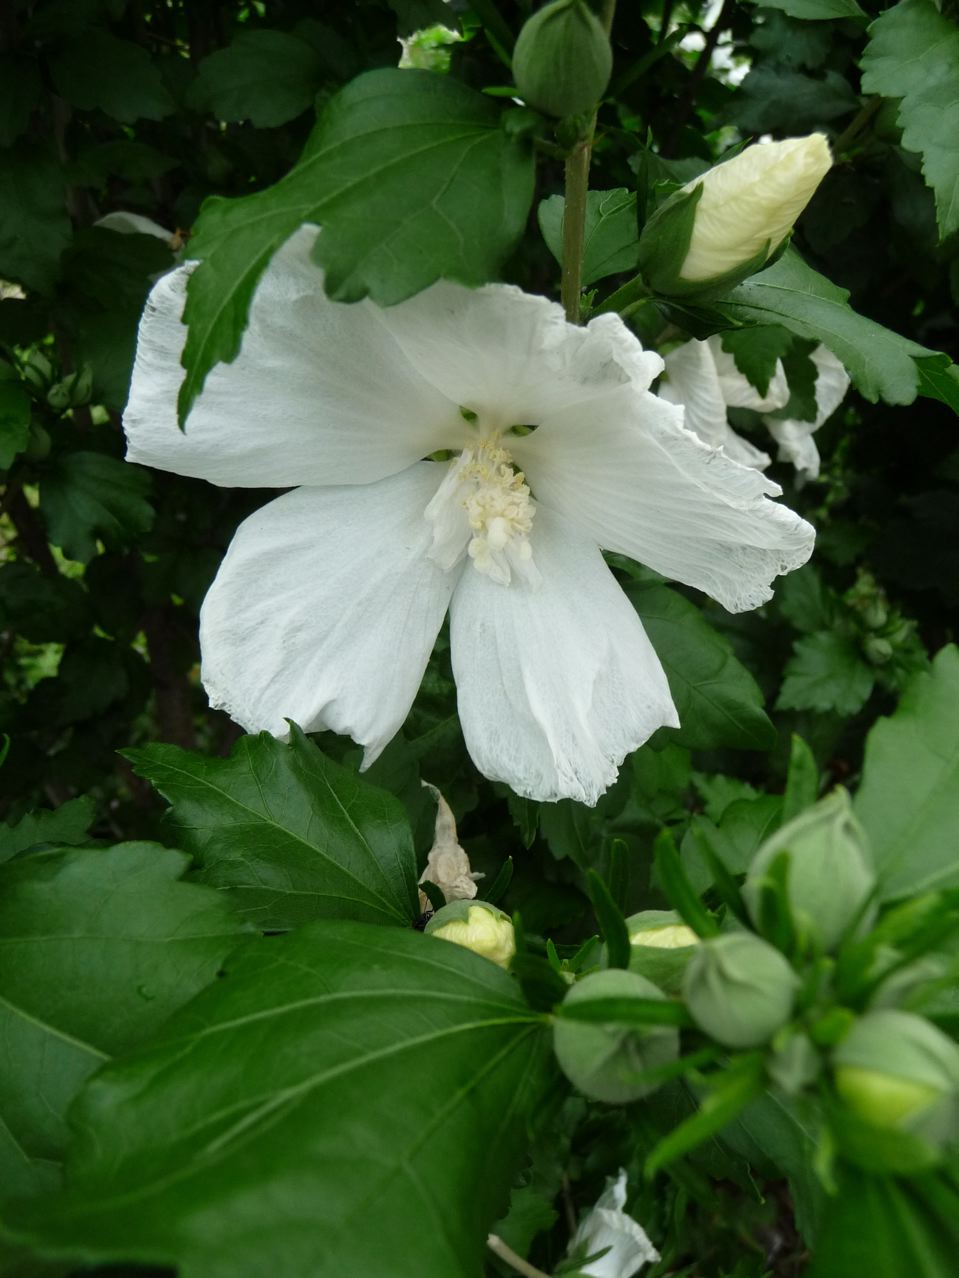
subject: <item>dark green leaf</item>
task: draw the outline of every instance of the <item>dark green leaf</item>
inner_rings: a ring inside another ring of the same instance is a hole
[[[844,716],[851,716],[860,710],[872,692],[875,676],[853,639],[835,631],[825,631],[799,638],[794,645],[794,653],[785,666],[783,683],[776,707],[783,709],[810,709],[822,712],[833,711]]]
[[[672,906],[681,916],[687,925],[700,937],[709,937],[717,934],[718,926],[688,878],[684,869],[672,834],[667,828],[658,835],[654,846],[656,870],[660,886]]]
[[[240,30],[229,46],[206,57],[201,64],[190,94],[190,104],[202,111],[211,111],[224,122],[250,120],[257,127],[274,127],[293,119],[311,107],[322,79],[322,60],[310,44],[294,35],[272,30]]]
[[[761,63],[749,71],[733,101],[730,116],[742,130],[756,133],[787,128],[803,132],[825,121],[831,121],[849,115],[857,109],[859,101],[846,79],[836,71],[827,70],[822,78],[779,66]]]
[[[867,737],[862,783],[854,801],[855,812],[869,834],[884,899],[959,885],[959,861],[955,855],[959,837],[959,649],[950,644],[937,655],[930,673],[919,673],[908,686],[893,717],[878,720]]]
[[[863,92],[902,99],[898,115],[904,148],[921,153],[923,174],[935,194],[940,236],[944,239],[959,227],[959,151],[955,141],[959,123],[959,26],[930,0],[902,0],[887,10],[869,27],[870,40],[861,60]]]
[[[26,448],[29,439],[31,415],[30,400],[25,390],[17,381],[6,379],[0,381],[0,470],[8,469],[16,456]]]
[[[959,415],[959,366],[951,363],[945,354],[916,360],[919,377],[919,394],[930,398],[937,399],[946,404]]]
[[[146,497],[152,487],[148,471],[99,453],[76,452],[61,455],[40,481],[40,509],[46,520],[50,541],[61,548],[66,556],[86,563],[96,552],[96,538],[100,537],[110,546],[122,546],[151,527],[155,512]]]
[[[796,629],[804,633],[810,633],[830,629],[834,622],[836,613],[836,599],[823,582],[817,569],[811,564],[807,564],[784,577],[778,584],[776,598],[780,610]]]
[[[358,77],[332,99],[318,123],[296,168],[276,187],[241,200],[208,200],[191,241],[191,254],[203,260],[191,278],[185,317],[190,329],[183,361],[188,371],[179,397],[182,421],[212,366],[236,356],[254,286],[272,254],[302,222],[316,222],[325,228],[316,248],[331,296],[347,302],[368,295],[385,306],[415,294],[442,276],[477,286],[492,277],[522,231],[532,196],[532,152],[501,129],[499,109],[488,99],[448,77],[412,70],[379,70]]]
[[[708,749],[726,746],[760,750],[769,749],[775,740],[775,731],[764,711],[762,694],[754,679],[734,655],[727,640],[710,627],[696,607],[678,593],[664,586],[629,583],[624,589],[636,609],[664,667],[681,725],[678,731],[669,730],[669,741],[694,749]]]
[[[62,169],[50,151],[36,145],[29,148],[24,145],[17,149],[0,153],[0,279],[17,281],[29,288],[48,293],[56,277],[60,255],[70,238],[70,224],[65,205],[65,190]]]
[[[714,1082],[713,1090],[708,1093],[695,1114],[678,1125],[655,1147],[646,1160],[646,1176],[651,1177],[658,1171],[720,1132],[763,1092],[762,1059],[756,1055],[743,1059]]]
[[[224,897],[206,888],[177,881],[188,863],[184,855],[153,844],[131,843],[108,848],[39,852],[0,867],[0,1035],[4,1044],[0,1126],[12,1136],[13,1146],[0,1152],[5,1161],[0,1177],[4,1193],[23,1191],[47,1180],[66,1142],[65,1111],[85,1078],[114,1054],[127,1051],[153,1033],[173,1011],[213,980],[224,955],[236,945],[242,930]]]
[[[591,868],[586,874],[587,886],[602,936],[606,944],[609,966],[616,968],[628,968],[631,950],[629,935],[623,915],[612,896],[606,882]]]
[[[208,758],[168,745],[155,745],[126,753],[138,774],[147,778],[172,805],[179,843],[196,857],[198,877],[230,894],[242,913],[268,929],[292,928],[315,918],[347,918],[398,925],[409,924],[419,913],[412,834],[403,808],[393,796],[366,783],[349,770],[330,761],[294,725],[289,746],[264,733],[240,739],[229,759]]]
[[[84,796],[67,801],[53,811],[40,811],[28,813],[13,825],[0,824],[0,862],[7,861],[19,853],[34,846],[45,844],[62,845],[76,845],[86,841],[88,831],[94,817],[95,805],[91,798]]]
[[[556,1010],[556,1015],[563,1019],[602,1024],[622,1024],[640,1026],[654,1025],[691,1026],[693,1021],[682,1003],[673,1000],[652,998],[605,997],[596,999],[563,1002]]]
[[[782,812],[782,823],[786,824],[801,812],[815,803],[819,792],[819,770],[814,755],[804,740],[794,733],[791,740],[790,756]]]
[[[774,265],[741,284],[715,304],[732,319],[753,324],[781,324],[799,336],[825,344],[843,364],[862,395],[873,402],[880,398],[891,404],[910,404],[916,396],[918,379],[917,360],[935,353],[856,313],[848,304],[848,293],[805,264],[795,252],[789,251]]]
[[[721,338],[723,349],[732,354],[737,368],[764,397],[767,393],[770,381],[776,369],[776,364],[785,354],[794,340],[792,333],[778,325],[764,325],[725,331]]]
[[[40,99],[41,81],[37,65],[32,59],[14,53],[2,53],[0,57],[0,146],[9,147],[26,129],[32,114]]]
[[[792,17],[803,20],[824,20],[850,18],[866,18],[866,14],[854,0],[755,0],[765,8],[781,10]]]
[[[638,264],[638,236],[636,194],[623,188],[588,192],[587,200],[582,281],[584,286],[610,275],[635,269]],[[563,224],[565,201],[563,196],[555,195],[541,201],[538,210],[539,226],[548,247],[561,266],[563,258]]]
[[[86,111],[99,110],[119,121],[128,122],[139,119],[160,120],[174,110],[174,103],[157,67],[145,49],[129,41],[120,39],[105,30],[91,30],[71,39],[51,61],[50,69],[57,91],[67,102]]]
[[[149,1049],[104,1070],[90,1082],[74,1113],[80,1137],[71,1160],[68,1191],[16,1210],[8,1230],[46,1252],[79,1256],[87,1263],[129,1260],[177,1267],[184,1278],[259,1278],[265,1272],[321,1278],[422,1278],[423,1274],[481,1278],[488,1228],[505,1209],[514,1172],[525,1150],[527,1127],[552,1076],[550,1041],[543,1022],[524,1007],[514,982],[493,964],[459,947],[415,933],[330,921],[245,946],[230,962],[227,976],[184,1008]]]

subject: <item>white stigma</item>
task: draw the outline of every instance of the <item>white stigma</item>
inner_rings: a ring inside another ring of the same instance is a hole
[[[511,454],[500,446],[497,437],[490,437],[465,450],[452,462],[435,495],[426,508],[424,517],[434,526],[430,557],[446,570],[450,569],[467,554],[476,569],[501,585],[509,585],[513,572],[533,585],[540,579],[533,561],[529,538],[536,509],[523,473],[514,467]]]

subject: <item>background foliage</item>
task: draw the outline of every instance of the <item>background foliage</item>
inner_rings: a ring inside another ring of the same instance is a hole
[[[540,806],[481,780],[464,751],[443,635],[405,730],[361,782],[351,742],[249,738],[207,706],[198,679],[197,610],[237,523],[266,499],[126,465],[120,428],[140,311],[152,280],[185,253],[203,259],[191,290],[185,409],[215,362],[235,355],[258,270],[301,220],[322,221],[321,255],[333,297],[393,303],[447,274],[473,285],[498,277],[556,296],[563,139],[510,97],[509,49],[531,5],[403,0],[342,3],[171,0],[18,0],[0,12],[0,639],[4,653],[0,728],[11,740],[0,774],[0,1033],[0,1181],[4,1198],[55,1189],[70,1144],[68,1189],[10,1213],[9,1272],[32,1272],[29,1252],[64,1274],[80,1263],[179,1264],[186,1275],[381,1273],[385,1253],[396,1275],[506,1273],[482,1248],[492,1222],[512,1247],[549,1270],[563,1257],[570,1223],[621,1164],[631,1171],[631,1209],[664,1252],[658,1272],[741,1277],[804,1272],[813,1245],[819,1278],[874,1264],[895,1215],[915,1221],[918,1252],[881,1272],[947,1275],[956,1227],[952,1186],[855,1176],[828,1202],[811,1164],[819,1120],[769,1092],[650,1183],[639,1176],[645,1157],[696,1105],[680,1081],[622,1112],[588,1103],[557,1088],[543,1025],[507,976],[439,941],[428,972],[410,929],[434,812],[421,778],[448,797],[473,864],[491,882],[513,858],[502,907],[520,913],[536,960],[549,939],[567,959],[597,930],[588,872],[597,872],[622,912],[669,904],[653,850],[667,830],[688,883],[716,907],[714,849],[735,877],[767,835],[837,781],[854,789],[889,900],[956,887],[959,682],[952,652],[959,577],[959,384],[938,351],[955,352],[959,269],[959,31],[950,4],[806,0],[621,3],[613,31],[614,78],[598,115],[585,280],[596,304],[635,270],[638,224],[660,197],[745,138],[826,130],[837,161],[798,225],[800,251],[703,307],[643,307],[632,320],[644,338],[761,322],[768,345],[758,371],[786,352],[799,396],[811,341],[827,341],[845,361],[857,388],[818,435],[823,475],[800,489],[784,465],[772,472],[819,533],[813,563],[780,582],[773,603],[736,617],[621,560],[615,565],[664,663],[683,724],[638,751],[594,810],[568,802]],[[320,983],[345,1011],[341,1041],[322,1008],[295,1014]],[[534,1008],[550,1004],[549,975],[532,963],[523,987]],[[459,43],[409,35],[439,21],[459,29]],[[166,236],[107,219],[118,211],[152,218]],[[935,1016],[954,1031],[957,1011],[946,998]]]

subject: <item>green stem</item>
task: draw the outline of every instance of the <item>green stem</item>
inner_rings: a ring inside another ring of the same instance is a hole
[[[651,295],[641,275],[637,275],[612,293],[601,303],[596,306],[593,313],[597,315],[609,312],[621,312],[626,308],[643,301]]]
[[[488,1247],[518,1273],[527,1278],[549,1278],[549,1276],[523,1259],[501,1239],[497,1236],[491,1234],[487,1240]]]
[[[563,265],[561,281],[561,296],[567,320],[574,324],[579,323],[588,185],[591,151],[597,116],[594,112],[582,137],[565,161],[565,198],[563,232]],[[599,17],[607,35],[611,32],[615,10],[616,0],[605,0]]]

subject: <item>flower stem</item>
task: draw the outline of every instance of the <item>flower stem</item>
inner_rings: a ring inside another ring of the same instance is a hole
[[[612,293],[601,303],[596,306],[594,313],[599,314],[610,312],[621,312],[627,307],[643,301],[650,296],[649,291],[641,275],[637,275]]]
[[[519,1256],[499,1237],[491,1234],[487,1240],[488,1247],[499,1257],[525,1278],[550,1278],[543,1271],[533,1266]]]
[[[591,150],[597,115],[594,111],[584,133],[565,161],[565,200],[563,230],[563,265],[561,283],[561,296],[567,320],[574,324],[579,322],[584,250],[585,224]],[[607,34],[611,32],[616,0],[604,0],[600,16],[600,20]]]

